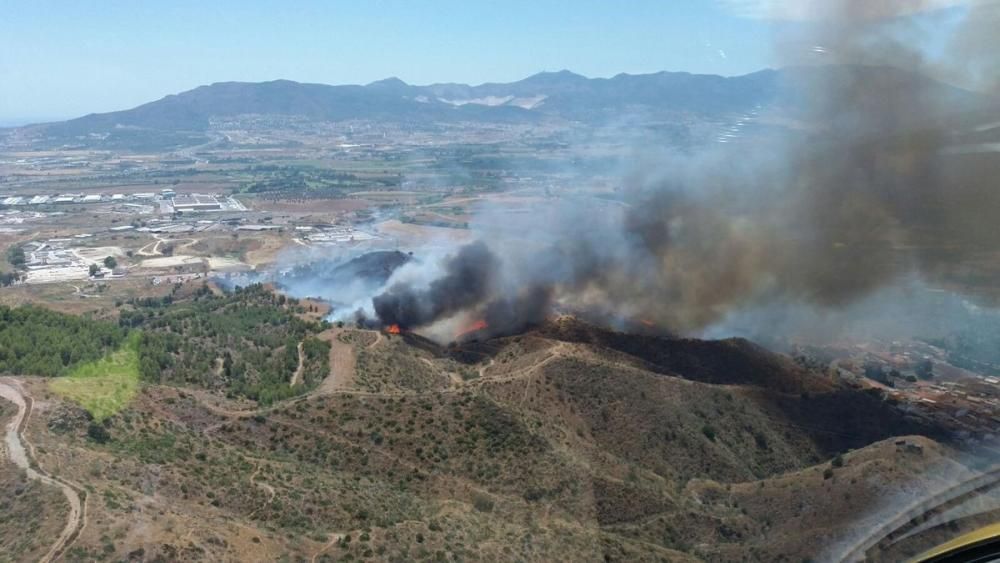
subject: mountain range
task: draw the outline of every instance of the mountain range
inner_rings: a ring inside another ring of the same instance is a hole
[[[574,120],[592,121],[604,114],[620,114],[625,111],[714,113],[744,110],[774,98],[780,74],[773,70],[733,78],[665,72],[642,75],[621,74],[609,79],[589,78],[567,71],[541,73],[513,83],[490,83],[474,86],[459,84],[410,85],[394,77],[362,86],[309,84],[283,80],[256,83],[224,82],[199,87],[127,110],[87,116],[44,126],[50,133],[79,134],[97,133],[117,127],[135,127],[144,129],[201,131],[209,128],[212,118],[251,114],[300,116],[314,120],[335,121],[354,119],[402,121],[527,121],[553,117]]]
[[[802,107],[815,92],[801,85],[815,85],[817,80],[837,80],[849,74],[852,80],[885,79],[887,73],[912,88],[923,88],[961,102],[981,102],[983,97],[939,83],[918,75],[884,67],[832,66],[768,70],[732,77],[671,72],[632,75],[622,73],[611,78],[588,78],[569,71],[543,72],[512,83],[410,85],[395,77],[361,85],[328,85],[279,80],[264,82],[222,82],[200,87],[122,111],[88,115],[67,121],[27,126],[19,130],[52,140],[97,136],[112,132],[133,137],[144,132],[156,135],[203,132],[212,128],[214,121],[246,116],[289,116],[314,121],[362,120],[419,124],[455,122],[524,123],[551,121],[599,125],[637,118],[646,122],[675,122],[682,118],[711,119],[750,112],[763,107],[776,107],[787,112]]]

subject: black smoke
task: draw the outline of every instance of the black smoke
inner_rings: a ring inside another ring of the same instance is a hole
[[[972,92],[953,85],[982,85],[965,70],[995,69],[1000,37],[987,22],[1000,23],[1000,7],[990,2],[970,5],[952,37],[936,38],[945,48],[932,49],[914,2],[885,2],[876,14],[858,0],[824,1],[822,19],[808,26],[809,32],[786,42],[804,52],[821,46],[824,63],[786,69],[783,100],[791,108],[777,116],[792,124],[784,137],[696,154],[668,155],[628,176],[620,202],[566,199],[520,224],[521,237],[492,236],[459,250],[426,290],[399,283],[373,300],[379,319],[413,329],[464,312],[495,320],[498,331],[507,332],[537,321],[559,306],[577,310],[608,311],[626,318],[642,318],[674,332],[699,331],[741,308],[769,303],[802,303],[821,308],[842,308],[910,276],[973,295],[990,287],[993,279],[976,266],[1000,247],[1000,157],[976,146],[992,139],[979,126],[1000,120],[993,91]],[[803,63],[793,55],[788,63]]]
[[[489,334],[498,335],[505,335],[519,332],[528,326],[534,325],[542,321],[549,315],[552,302],[553,292],[552,288],[543,286],[532,286],[514,295],[503,296],[487,304],[477,316],[485,321]]]
[[[427,288],[421,289],[408,284],[397,283],[373,299],[373,306],[377,316],[386,325],[398,325],[402,330],[422,326],[481,302],[490,295],[492,282],[496,279],[500,261],[483,242],[478,242],[467,245],[445,260],[441,276],[431,282]]]

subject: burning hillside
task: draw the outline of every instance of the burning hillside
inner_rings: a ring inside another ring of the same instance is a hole
[[[610,325],[624,319],[642,319],[642,325],[686,332],[701,330],[746,307],[795,304],[836,309],[910,276],[933,282],[972,249],[995,248],[1000,234],[994,219],[1000,212],[1000,191],[993,186],[1000,174],[1000,161],[988,154],[955,150],[956,134],[968,129],[967,118],[958,115],[969,93],[919,76],[927,74],[957,81],[975,69],[992,68],[997,51],[983,21],[1000,22],[1000,7],[987,3],[968,8],[965,22],[953,34],[977,33],[977,50],[929,52],[929,47],[908,21],[873,18],[858,2],[841,2],[825,7],[828,24],[816,26],[814,35],[794,40],[822,47],[832,67],[799,70],[787,94],[803,102],[801,137],[774,140],[771,145],[736,154],[722,149],[665,157],[656,165],[640,169],[625,181],[621,201],[563,200],[535,216],[507,219],[507,232],[530,233],[530,242],[481,229],[481,240],[459,248],[437,263],[408,278],[393,278],[372,301],[372,310],[380,323],[412,330],[455,318],[483,319],[476,331],[503,335],[540,321],[558,309],[588,311],[590,318],[604,316]]]

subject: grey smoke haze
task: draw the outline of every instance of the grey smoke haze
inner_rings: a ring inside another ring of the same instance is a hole
[[[996,69],[1000,7],[993,2],[974,5],[936,53],[925,30],[909,19],[873,19],[865,1],[845,0],[823,4],[830,23],[813,26],[808,37],[783,38],[780,45],[821,45],[832,67],[800,67],[786,92],[802,111],[795,117],[801,133],[761,145],[733,145],[692,155],[667,155],[636,170],[625,181],[622,201],[564,200],[512,226],[507,216],[504,234],[492,230],[498,223],[486,209],[478,223],[483,241],[457,251],[430,284],[398,283],[374,299],[375,311],[383,322],[418,328],[459,313],[485,317],[494,331],[508,332],[546,316],[552,309],[602,311],[624,318],[642,318],[674,332],[698,332],[743,308],[759,308],[773,302],[840,309],[908,276],[975,291],[975,282],[961,277],[978,255],[998,248],[1000,207],[1000,160],[990,153],[949,151],[984,116],[968,114],[969,93],[925,78],[931,76],[963,77],[956,82],[982,84],[983,69]],[[900,10],[913,11],[914,1],[899,2]],[[789,64],[803,62],[793,55]]]

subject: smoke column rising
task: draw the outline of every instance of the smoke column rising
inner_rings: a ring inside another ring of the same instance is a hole
[[[491,293],[491,281],[496,278],[499,260],[482,242],[475,242],[461,248],[456,254],[445,259],[443,275],[431,282],[428,288],[419,291],[399,282],[372,300],[375,312],[383,323],[407,329],[428,324],[448,314],[476,304]]]
[[[810,33],[778,42],[798,54],[820,45],[829,65],[791,67],[782,96],[801,132],[763,145],[741,145],[738,153],[715,149],[695,155],[669,156],[635,171],[626,181],[623,203],[563,201],[520,224],[518,239],[483,232],[483,240],[463,248],[447,259],[443,272],[426,287],[399,283],[373,299],[374,308],[381,321],[415,329],[461,313],[485,317],[495,332],[511,332],[546,316],[555,307],[648,319],[675,332],[701,331],[738,309],[774,302],[793,302],[828,308],[841,308],[910,275],[933,282],[954,283],[953,274],[974,254],[998,248],[1000,207],[1000,160],[985,152],[953,150],[965,132],[982,121],[967,108],[981,107],[980,97],[927,77],[936,76],[960,84],[984,86],[983,69],[996,69],[1000,8],[993,2],[971,4],[933,57],[929,36],[916,17],[887,17],[920,11],[915,1],[884,2],[876,18],[861,0],[823,3],[822,19],[806,27]],[[791,56],[789,65],[802,63],[801,57]]]

